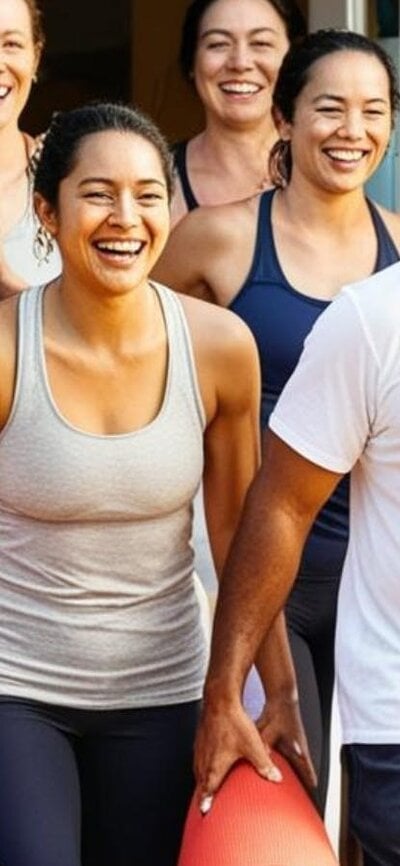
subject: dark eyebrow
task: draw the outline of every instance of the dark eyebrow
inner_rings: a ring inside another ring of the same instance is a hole
[[[203,39],[211,35],[223,35],[229,37],[232,35],[231,31],[221,28],[212,28],[200,34],[200,39]],[[277,31],[272,28],[266,27],[261,27],[259,28],[255,28],[250,31],[250,35],[255,35],[263,33],[267,33],[277,35]]]
[[[114,186],[114,181],[109,178],[99,177],[94,176],[86,178],[79,182],[79,187],[94,183],[102,184],[110,186]],[[156,184],[166,189],[166,183],[155,178],[150,178],[146,179],[141,179],[136,182],[140,185]]]
[[[343,103],[347,100],[343,97],[333,94],[325,93],[327,94],[320,94],[313,99],[313,105],[321,100],[329,100],[337,102]],[[385,105],[389,105],[389,100],[379,97],[373,97],[366,100],[366,104],[375,103],[379,103]]]

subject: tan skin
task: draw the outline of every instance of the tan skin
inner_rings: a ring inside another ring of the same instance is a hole
[[[392,121],[387,73],[378,60],[368,55],[367,67],[363,52],[337,52],[314,63],[307,83],[298,98],[292,124],[275,114],[280,135],[291,140],[293,170],[289,185],[275,193],[272,209],[274,241],[281,266],[292,287],[310,297],[331,300],[344,284],[367,277],[373,272],[377,255],[377,240],[362,186],[383,158],[390,136]],[[215,646],[219,657],[215,667],[212,661],[203,723],[200,730],[197,753],[197,772],[203,793],[215,792],[233,761],[244,755],[262,772],[260,737],[255,737],[254,728],[241,707],[240,698],[243,679],[256,653],[264,684],[273,674],[271,668],[277,650],[274,646],[275,617],[284,604],[295,575],[303,538],[303,526],[290,565],[290,575],[279,585],[279,603],[272,607],[269,593],[267,621],[259,591],[253,596],[245,583],[255,560],[259,579],[264,554],[272,558],[270,542],[260,541],[266,508],[262,502],[262,518],[256,520],[256,506],[250,512],[258,527],[250,534],[250,517],[246,521],[249,543],[236,548],[245,558],[241,566],[235,553],[235,572],[240,572],[245,602],[238,601],[234,625],[221,629],[225,611],[225,588],[217,607],[224,612],[216,620]],[[156,270],[157,276],[180,291],[227,307],[242,287],[251,266],[255,246],[259,200],[258,195],[246,201],[215,208],[201,208],[191,213],[176,227]],[[298,501],[308,527],[325,496],[325,480],[330,492],[337,480],[314,472],[315,500],[300,458],[291,458],[299,468],[298,479],[292,478],[292,491],[307,491],[307,502]],[[394,242],[400,251],[400,215],[378,208]],[[282,699],[278,716],[288,719],[296,706],[289,687],[279,689]],[[251,613],[246,614],[249,623],[257,610],[256,640],[238,625],[248,603]],[[308,785],[314,780],[305,748],[297,768]],[[261,737],[270,745],[274,742],[270,719],[260,719]],[[261,501],[261,486],[272,467],[272,459],[268,458],[268,470],[258,476],[257,489]],[[229,627],[233,627],[227,655],[221,650]],[[239,590],[229,568],[229,588],[235,582],[234,594],[239,598]],[[280,464],[276,479],[285,477],[285,466]],[[268,630],[266,640],[261,644],[261,624]],[[240,659],[240,672],[232,659],[235,653]],[[233,677],[232,688],[228,685],[231,671]],[[257,545],[249,558],[250,546]]]
[[[196,773],[203,796],[214,793],[235,761],[244,755],[259,770],[263,739],[244,711],[240,699],[243,684],[251,664],[262,644],[266,630],[271,630],[276,617],[283,607],[294,581],[306,537],[317,513],[333,491],[342,476],[320,468],[300,456],[273,434],[268,433],[262,464],[247,496],[239,529],[227,561],[216,610],[210,666],[205,689],[204,708],[196,745]]]
[[[42,44],[34,40],[31,17],[25,0],[4,0],[0,5],[0,88],[6,88],[7,93],[0,101],[0,145],[1,155],[0,190],[0,300],[25,287],[25,283],[15,274],[11,272],[3,258],[1,246],[2,240],[20,220],[27,206],[28,190],[27,166],[29,157],[35,148],[35,141],[29,136],[23,134],[19,128],[19,117],[28,99],[31,87],[37,71],[42,49]]]
[[[72,172],[61,182],[56,208],[37,194],[36,205],[41,221],[58,242],[64,262],[61,278],[49,285],[44,293],[44,338],[45,360],[51,391],[59,412],[69,423],[91,433],[110,435],[142,428],[156,417],[163,400],[167,366],[167,342],[162,312],[148,276],[167,239],[169,220],[167,189],[158,154],[152,144],[131,133],[104,132],[85,137],[81,143]],[[207,524],[217,570],[221,572],[237,524],[246,491],[259,463],[258,422],[259,383],[258,360],[253,340],[245,325],[232,314],[192,298],[181,297],[192,340],[202,400],[206,417],[204,487]],[[4,428],[12,407],[16,362],[16,297],[3,302],[0,311],[0,429]],[[136,251],[127,258],[104,254],[96,244],[129,240]],[[292,682],[292,670],[283,645],[281,674]],[[266,775],[274,768],[263,746],[260,759]],[[285,721],[286,729],[275,736],[303,736]],[[126,399],[132,393],[141,394],[141,400]],[[279,706],[279,686],[277,682],[276,702]]]
[[[282,137],[291,138],[294,163],[291,181],[287,187],[277,192],[273,200],[272,217],[275,246],[285,275],[292,286],[311,297],[331,300],[344,284],[369,276],[374,270],[377,252],[377,240],[362,186],[383,158],[391,131],[391,116],[386,72],[376,58],[369,57],[367,68],[362,52],[347,52],[346,64],[338,53],[318,61],[307,85],[299,96],[293,124],[289,124],[277,115],[276,120]],[[256,236],[259,195],[247,200],[216,208],[201,208],[190,213],[174,230],[156,271],[157,276],[182,292],[225,306],[229,305],[245,281],[252,262]],[[324,153],[330,146],[343,149],[368,148],[368,154],[354,167],[332,165]],[[400,248],[400,216],[379,207],[380,212],[395,243]],[[334,74],[337,99],[323,100],[322,96],[330,87]],[[300,156],[307,148],[313,158],[307,161]]]
[[[271,94],[280,64],[289,46],[285,24],[268,0],[216,0],[205,11],[200,22],[198,43],[193,67],[193,83],[205,111],[206,127],[200,134],[190,140],[187,151],[187,164],[191,185],[196,198],[202,205],[217,205],[241,199],[270,184],[268,169],[268,153],[276,139],[276,131],[271,114]],[[179,180],[172,203],[172,226],[188,212]],[[226,89],[232,86],[249,86],[248,92],[234,93]]]

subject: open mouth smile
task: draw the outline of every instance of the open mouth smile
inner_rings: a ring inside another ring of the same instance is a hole
[[[146,245],[144,241],[136,240],[100,240],[93,243],[94,248],[104,257],[111,261],[128,264],[138,257]]]
[[[368,154],[368,151],[356,148],[352,149],[334,148],[324,149],[323,152],[333,161],[352,165],[360,163],[364,157]]]
[[[252,82],[240,81],[228,81],[219,85],[220,88],[224,93],[236,96],[252,96],[260,92],[262,89],[261,85]]]

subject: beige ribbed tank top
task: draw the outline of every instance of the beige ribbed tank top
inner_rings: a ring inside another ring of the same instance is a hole
[[[107,709],[179,703],[200,698],[207,655],[196,590],[191,543],[192,500],[202,478],[204,416],[187,324],[180,301],[169,289],[155,285],[165,320],[169,349],[168,374],[163,403],[157,417],[144,428],[127,434],[104,436],[78,430],[61,415],[53,400],[46,371],[42,326],[43,286],[22,293],[19,303],[17,377],[12,412],[0,436],[0,694],[83,708]]]

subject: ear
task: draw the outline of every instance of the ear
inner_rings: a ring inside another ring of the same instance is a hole
[[[40,193],[36,192],[34,194],[34,208],[40,222],[50,235],[55,238],[58,232],[58,219],[56,210]]]
[[[289,121],[284,118],[280,110],[274,106],[272,108],[272,117],[280,139],[287,141],[291,140],[292,125]]]

